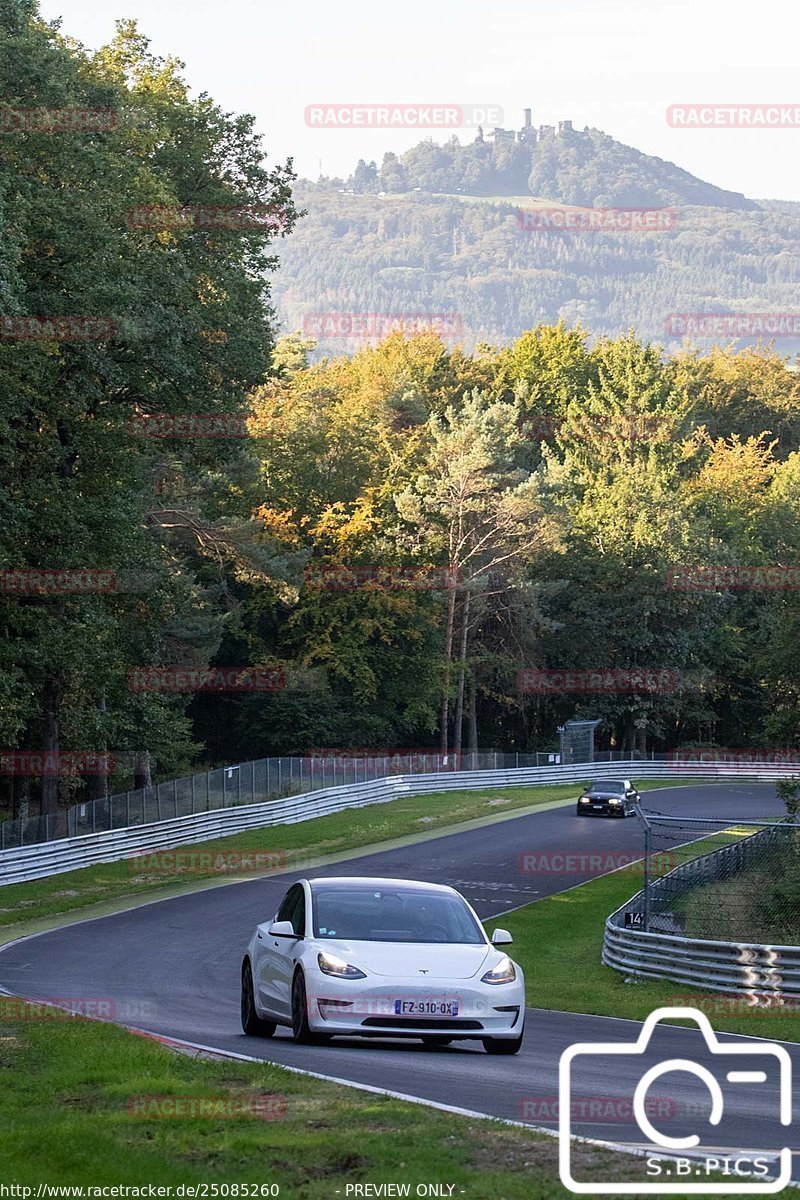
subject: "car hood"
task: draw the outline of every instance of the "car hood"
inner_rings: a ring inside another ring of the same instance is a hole
[[[590,790],[582,794],[592,799],[624,799],[623,793],[606,790]]]
[[[424,978],[423,973],[431,978],[467,979],[477,974],[488,957],[494,954],[493,947],[483,943],[475,945],[431,944],[335,940],[319,939],[315,944],[320,950],[329,952],[372,974],[397,978]]]

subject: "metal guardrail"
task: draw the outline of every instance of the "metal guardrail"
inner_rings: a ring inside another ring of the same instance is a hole
[[[482,751],[443,755],[423,750],[374,755],[344,751],[340,753],[311,753],[301,757],[272,757],[226,766],[144,788],[134,789],[71,805],[56,812],[0,822],[0,851],[79,835],[126,828],[194,814],[350,784],[362,783],[389,775],[451,773],[457,770],[492,770],[555,765],[560,757],[554,752],[525,753]],[[632,755],[613,750],[596,754],[596,761],[630,760]]]
[[[362,783],[323,789],[279,799],[224,808],[12,849],[0,852],[0,886],[70,871],[85,866],[121,860],[153,850],[162,850],[216,839],[249,829],[294,823],[352,808],[389,801],[405,796],[458,790],[581,782],[588,779],[619,778],[623,773],[619,763],[588,763],[545,767],[386,776]],[[702,770],[655,761],[639,761],[625,768],[638,779],[667,777],[688,778],[747,777],[757,779],[773,779],[790,772],[791,768],[731,767],[727,765],[703,764]]]
[[[694,938],[651,927],[660,920],[657,912],[650,917],[650,928],[625,927],[625,913],[642,913],[644,891],[633,896],[606,920],[602,956],[603,963],[627,974],[673,980],[681,984],[761,999],[772,999],[778,1006],[787,999],[800,999],[800,946],[776,945]],[[710,881],[728,879],[753,861],[756,854],[786,834],[787,825],[781,824],[754,834],[744,840],[688,861],[651,884],[650,906],[657,908],[660,894],[673,900]],[[668,914],[660,914],[662,926],[668,924]]]

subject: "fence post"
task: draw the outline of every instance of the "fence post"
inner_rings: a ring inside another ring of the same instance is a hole
[[[255,778],[256,774],[255,769],[255,760],[251,760],[251,803],[255,802]]]
[[[130,827],[130,792],[129,789],[126,793],[126,827]]]
[[[195,776],[194,773],[191,777],[191,796],[190,800],[191,806],[191,813],[194,814],[195,812]]]
[[[649,931],[650,903],[650,865],[651,843],[651,830],[648,823],[645,828],[643,883],[643,926],[645,932]]]

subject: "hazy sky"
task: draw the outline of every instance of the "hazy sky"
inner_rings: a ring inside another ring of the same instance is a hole
[[[420,139],[417,133],[395,130],[312,129],[305,125],[304,109],[313,103],[431,103],[499,105],[505,112],[505,126],[518,127],[523,106],[532,106],[535,125],[571,117],[576,127],[595,126],[624,142],[673,162],[718,185],[758,197],[800,200],[800,129],[672,129],[666,124],[666,107],[678,103],[733,103],[800,104],[800,85],[797,81],[798,7],[796,0],[777,0],[760,6],[743,0],[547,0],[403,0],[399,4],[386,0],[310,0],[278,4],[270,0],[42,0],[43,16],[63,18],[63,30],[94,48],[110,38],[116,18],[135,17],[159,54],[173,53],[185,61],[188,80],[195,89],[207,91],[228,110],[254,112],[271,161],[293,156],[299,173],[316,179],[321,161],[325,175],[347,174],[359,157],[380,159],[385,149],[400,152]],[[446,130],[431,135],[445,141]]]

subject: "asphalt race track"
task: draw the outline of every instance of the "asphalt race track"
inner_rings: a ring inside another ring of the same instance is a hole
[[[116,1020],[155,1033],[489,1115],[555,1128],[559,1056],[568,1045],[581,1041],[633,1042],[641,1027],[635,1022],[529,1008],[521,1054],[508,1058],[488,1057],[476,1041],[431,1051],[417,1042],[341,1039],[323,1046],[299,1046],[282,1030],[272,1039],[245,1038],[239,1026],[239,974],[242,952],[254,926],[273,915],[288,884],[300,876],[357,874],[419,879],[450,884],[464,893],[484,919],[578,884],[596,872],[579,872],[582,855],[642,851],[642,830],[638,820],[578,819],[570,805],[304,872],[296,871],[177,897],[22,940],[0,951],[0,987],[15,995],[66,1003],[88,997],[112,999]],[[778,1126],[776,1086],[730,1086],[722,1125],[701,1142],[733,1151],[794,1148],[794,1178],[800,1177],[800,1045],[786,1044],[794,1064],[794,1123],[787,1131]],[[771,785],[743,782],[643,792],[643,807],[669,814],[737,818],[773,816],[784,811]],[[661,1027],[650,1055],[589,1065],[576,1075],[574,1096],[629,1099],[644,1068],[671,1056],[709,1062],[700,1033],[688,1028]],[[651,1091],[669,1099],[661,1114],[670,1137],[704,1132],[708,1095],[703,1083],[686,1074],[672,1075],[669,1086],[660,1080]],[[579,1106],[574,1132],[613,1142],[635,1142],[633,1122],[621,1123],[617,1109],[610,1120],[605,1107],[593,1113]],[[568,872],[528,873],[521,869],[521,855],[577,855]],[[756,1059],[774,1085],[776,1068]]]

